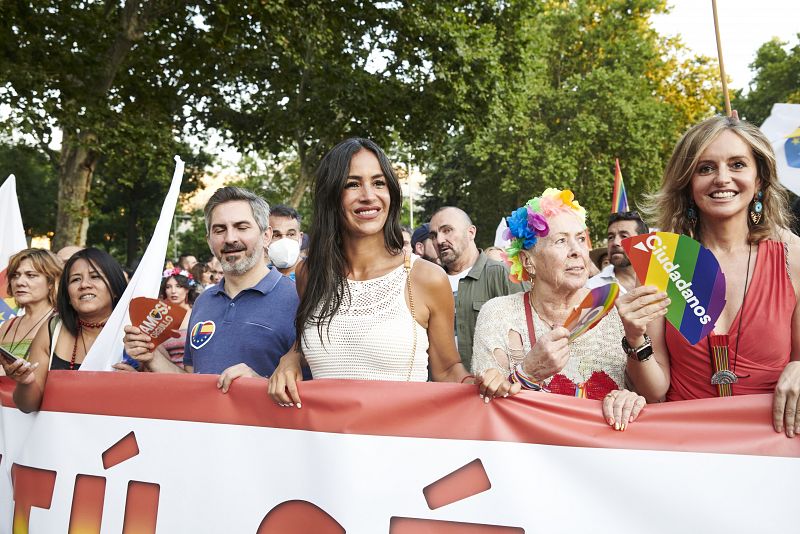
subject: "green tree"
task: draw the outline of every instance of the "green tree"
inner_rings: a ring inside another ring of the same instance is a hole
[[[6,179],[7,175],[14,174],[16,178],[17,191],[23,223],[27,237],[46,235],[52,236],[55,230],[56,211],[52,201],[57,196],[57,177],[48,159],[37,149],[24,144],[0,144],[0,183]]]
[[[756,53],[756,57],[750,67],[754,74],[748,93],[737,101],[740,116],[755,124],[761,124],[770,114],[772,107],[775,103],[800,103],[800,40],[789,49],[789,43],[773,39],[762,45]]]
[[[198,101],[207,90],[207,81],[218,39],[212,31],[206,31],[195,23],[202,7],[211,14],[225,6],[217,3],[194,5],[188,2],[161,0],[127,0],[122,2],[92,1],[77,3],[50,1],[0,3],[0,103],[9,106],[10,118],[5,127],[30,135],[49,159],[58,177],[58,207],[54,247],[86,242],[90,212],[90,192],[95,172],[104,156],[123,166],[122,158],[141,156],[147,145],[128,143],[115,134],[135,123],[135,129],[151,132],[153,138],[162,138],[160,132],[166,125],[176,137],[180,137],[196,117],[185,110]],[[54,155],[47,148],[56,130],[62,134],[60,153]]]
[[[649,25],[650,16],[665,9],[664,1],[605,1],[583,0],[572,2],[545,2],[539,10],[505,10],[499,18],[493,45],[499,52],[494,85],[480,101],[490,103],[485,114],[463,118],[456,135],[431,149],[434,156],[428,168],[426,214],[447,203],[462,206],[479,226],[478,242],[482,245],[491,243],[499,219],[547,187],[571,188],[587,211],[593,239],[604,235],[613,182],[614,157],[619,157],[633,209],[643,194],[656,188],[666,159],[679,135],[690,124],[712,112],[717,93],[710,81],[711,63],[705,59],[698,63],[677,61],[678,43],[661,38]],[[677,79],[685,80],[680,86],[669,82]]]

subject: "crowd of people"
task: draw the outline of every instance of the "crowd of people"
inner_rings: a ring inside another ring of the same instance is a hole
[[[203,263],[188,254],[164,271],[159,299],[188,311],[176,337],[156,347],[149,336],[132,325],[124,329],[125,358],[115,368],[128,372],[202,373],[219,375],[217,386],[226,393],[235,379],[246,376],[262,379],[271,398],[280,405],[302,407],[299,381],[326,378],[398,381],[437,381],[475,384],[484,403],[527,390],[599,400],[606,423],[620,432],[637,419],[648,403],[773,392],[773,428],[791,438],[800,431],[800,240],[793,233],[787,193],[777,179],[774,153],[760,129],[736,118],[717,116],[692,127],[681,137],[665,170],[660,189],[641,202],[642,212],[613,213],[608,219],[606,247],[590,251],[585,210],[570,190],[548,188],[507,215],[506,248],[478,249],[475,226],[465,210],[444,205],[416,229],[400,227],[401,189],[390,160],[373,141],[357,138],[344,140],[323,157],[316,174],[313,216],[306,235],[301,229],[301,216],[289,206],[270,206],[255,193],[231,186],[216,190],[203,213],[212,260]],[[0,326],[0,346],[21,359],[3,363],[3,371],[17,382],[14,402],[24,412],[39,409],[49,369],[78,370],[125,288],[125,273],[107,253],[92,248],[63,251],[63,260],[45,250],[27,249],[10,258],[7,289],[23,312]],[[663,290],[640,284],[620,242],[625,238],[650,232],[646,219],[659,230],[689,235],[713,252],[726,276],[726,304],[711,334],[693,346],[665,318],[671,301]],[[591,289],[615,282],[621,288],[614,308],[592,330],[573,340],[563,324]],[[772,342],[761,342],[766,331]]]

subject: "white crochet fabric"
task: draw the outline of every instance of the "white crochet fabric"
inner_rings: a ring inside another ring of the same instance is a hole
[[[347,296],[327,329],[323,325],[321,341],[316,324],[307,324],[304,333],[303,353],[310,366],[314,379],[328,378],[398,381],[406,381],[408,377],[413,343],[412,316],[405,299],[407,273],[402,265],[383,276],[365,281],[347,280],[352,302],[347,302]],[[415,322],[417,341],[411,377],[412,381],[426,381],[428,376],[428,339],[426,329]],[[412,254],[412,266],[417,257]]]
[[[621,340],[624,335],[624,329],[616,308],[612,308],[608,315],[601,320],[599,324],[573,341],[569,346],[570,358],[564,369],[560,372],[575,383],[582,383],[589,379],[594,371],[603,370],[621,389],[625,384],[625,373],[627,358],[621,346]],[[497,362],[493,354],[494,349],[499,348],[508,355],[508,330],[514,330],[521,335],[525,354],[531,350],[525,313],[524,299],[528,293],[517,293],[492,299],[484,304],[477,319],[473,347],[472,371],[477,375],[489,368],[496,368],[505,374],[509,373],[508,361]],[[533,322],[537,339],[551,330],[533,310]]]

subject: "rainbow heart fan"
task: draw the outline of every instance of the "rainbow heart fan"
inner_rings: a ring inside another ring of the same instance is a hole
[[[725,277],[714,254],[689,236],[666,232],[655,232],[626,238],[621,243],[640,282],[666,292],[671,301],[666,318],[690,344],[694,345],[711,333],[725,305]]]

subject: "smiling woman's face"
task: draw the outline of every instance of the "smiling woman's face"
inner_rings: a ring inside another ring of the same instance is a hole
[[[89,262],[80,257],[72,266],[69,273],[67,289],[71,304],[79,316],[100,315],[110,315],[113,308],[111,295],[104,275],[93,267]]]
[[[352,156],[344,190],[341,195],[342,209],[345,230],[352,235],[369,235],[383,231],[388,215],[391,199],[386,177],[384,175],[378,159],[370,150],[363,149]]]
[[[757,174],[757,165],[750,146],[737,134],[729,130],[725,130],[707,147],[701,155],[693,172],[691,182],[692,197],[699,210],[701,221],[720,220],[738,216],[746,218],[749,206],[761,184]]]

